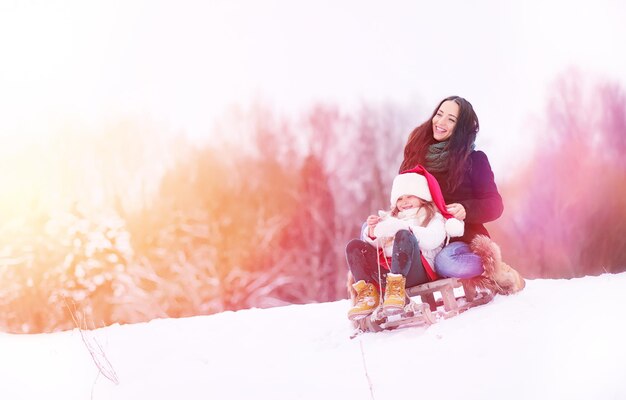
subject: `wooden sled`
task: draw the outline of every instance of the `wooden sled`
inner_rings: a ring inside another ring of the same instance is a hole
[[[388,316],[384,315],[381,305],[370,315],[355,322],[357,329],[355,336],[362,332],[376,332],[403,327],[424,325],[428,326],[442,319],[453,317],[473,307],[489,303],[493,298],[495,294],[488,290],[477,290],[470,280],[461,280],[457,278],[446,278],[405,289],[409,300],[403,311],[399,314]],[[455,289],[462,288],[462,294],[456,296]],[[416,302],[412,297],[420,297],[420,302]]]

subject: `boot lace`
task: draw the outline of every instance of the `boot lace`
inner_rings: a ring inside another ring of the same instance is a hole
[[[393,280],[389,282],[388,281],[386,291],[387,289],[387,295],[388,297],[393,296],[401,297],[402,295],[401,291],[402,289],[402,281],[400,280]]]
[[[367,303],[371,300],[370,299],[374,297],[374,286],[371,284],[367,284],[363,289],[362,291],[358,293],[357,300],[357,304]]]

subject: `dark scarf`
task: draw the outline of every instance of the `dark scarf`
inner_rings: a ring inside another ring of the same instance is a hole
[[[449,152],[445,148],[449,141],[444,141],[442,142],[438,142],[430,145],[427,152],[425,162],[425,166],[429,172],[442,172],[448,170],[448,166]]]
[[[444,172],[448,170],[449,157],[450,153],[446,148],[448,141],[444,141],[442,142],[438,142],[430,145],[427,152],[425,162],[425,166],[429,172]],[[475,145],[473,142],[470,146],[470,152],[475,149]]]

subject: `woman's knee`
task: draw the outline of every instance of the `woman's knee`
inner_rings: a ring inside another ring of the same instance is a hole
[[[443,248],[441,252],[435,257],[435,271],[441,276],[447,277],[470,278],[482,274],[483,270],[482,261],[478,255],[472,252],[467,243],[461,242],[454,242]]]

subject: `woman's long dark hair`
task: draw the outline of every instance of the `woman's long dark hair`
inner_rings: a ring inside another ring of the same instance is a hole
[[[442,100],[435,109],[430,118],[412,131],[404,148],[404,157],[399,172],[415,167],[418,163],[428,167],[426,161],[429,146],[438,142],[434,139],[432,127],[432,120],[443,103],[447,101],[454,101],[459,107],[459,113],[454,131],[449,139],[445,150],[449,152],[448,167],[448,180],[440,183],[450,191],[454,191],[461,181],[464,173],[472,165],[467,165],[469,156],[472,150],[479,128],[478,118],[471,104],[464,98],[457,96],[451,96]]]

